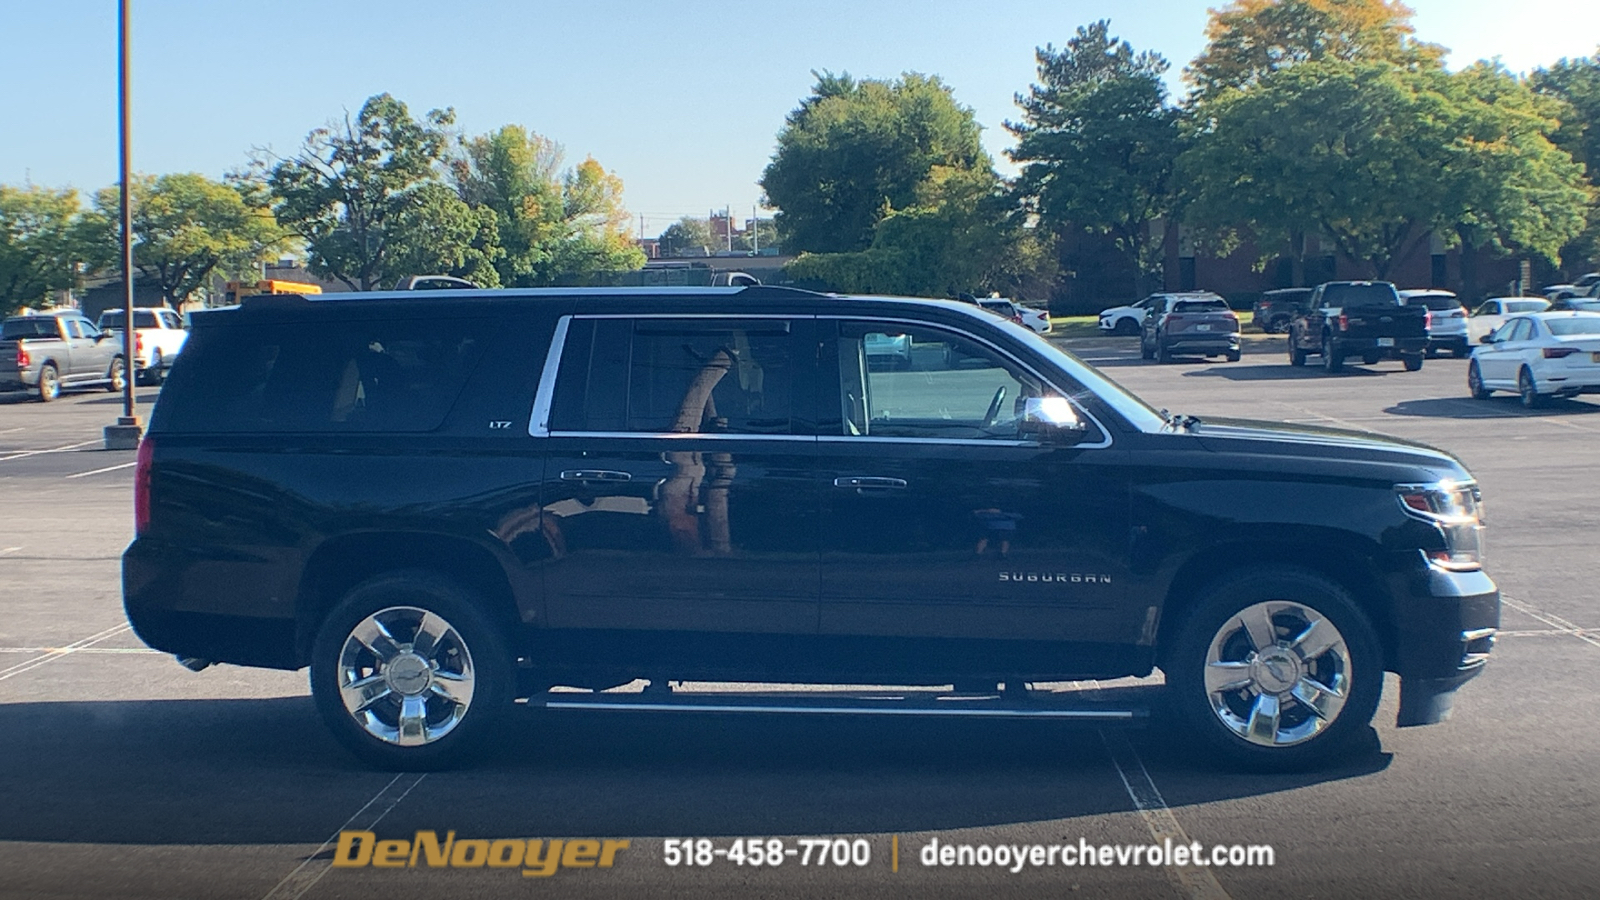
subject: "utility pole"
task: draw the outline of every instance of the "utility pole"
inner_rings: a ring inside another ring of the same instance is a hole
[[[732,231],[731,208],[731,203],[725,207],[725,225],[727,236],[727,251],[731,254],[733,250],[732,243]]]
[[[752,248],[753,252],[759,252],[759,220],[757,210],[757,206],[753,203],[752,208],[751,232],[752,234]]]
[[[129,24],[130,0],[119,0],[119,54],[120,202],[121,269],[123,289],[123,413],[116,424],[104,427],[104,445],[106,450],[137,449],[142,433],[142,422],[137,414],[134,389],[135,335],[133,265],[131,225],[131,177],[130,154],[131,134],[129,92],[130,54]]]

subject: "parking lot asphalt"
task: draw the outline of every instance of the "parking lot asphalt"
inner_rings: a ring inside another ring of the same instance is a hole
[[[1594,598],[1592,480],[1600,469],[1600,405],[1578,399],[1529,413],[1512,398],[1467,399],[1464,360],[1431,360],[1416,374],[1389,362],[1336,376],[1286,366],[1280,339],[1251,340],[1243,362],[1141,363],[1131,338],[1068,341],[1069,347],[1156,406],[1200,416],[1292,420],[1378,431],[1425,442],[1458,454],[1481,481],[1489,517],[1490,571],[1506,594],[1505,630],[1486,674],[1462,690],[1454,720],[1431,728],[1395,730],[1396,682],[1388,683],[1367,755],[1329,771],[1267,776],[1218,771],[1190,759],[1183,744],[1159,726],[1122,733],[1049,725],[524,711],[492,756],[471,770],[423,775],[368,772],[336,747],[313,712],[303,674],[219,666],[194,674],[144,647],[123,625],[117,558],[131,536],[132,452],[99,450],[100,429],[119,414],[118,397],[104,393],[72,395],[48,406],[0,396],[0,838],[0,897],[767,897],[812,896],[957,897],[1592,897],[1600,880],[1600,606]],[[372,830],[389,839],[432,828],[442,836],[631,839],[612,869],[566,869],[549,878],[525,878],[515,869],[331,869],[333,837],[342,829]],[[1207,844],[1272,844],[1275,866],[1182,871],[1149,866],[1034,869],[923,868],[917,852],[928,843],[1156,843],[1174,834]],[[866,867],[665,867],[664,838],[861,837],[874,856]]]

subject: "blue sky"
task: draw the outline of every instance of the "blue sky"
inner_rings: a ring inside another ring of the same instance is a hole
[[[1200,0],[1054,0],[731,2],[718,5],[598,1],[583,2],[281,0],[263,3],[133,0],[134,167],[142,172],[198,171],[214,177],[244,163],[253,146],[291,153],[307,131],[386,90],[420,111],[451,105],[468,134],[519,123],[563,143],[570,164],[591,155],[624,180],[626,204],[652,237],[676,218],[730,205],[746,215],[759,197],[757,182],[785,116],[810,89],[813,69],[889,78],[907,70],[940,74],[984,125],[985,144],[998,161],[1011,142],[1001,123],[1017,114],[1012,97],[1032,83],[1035,46],[1064,43],[1078,25],[1103,17],[1137,49],[1156,49],[1174,63],[1174,74],[1201,49],[1208,4]],[[115,0],[0,0],[0,183],[33,183],[92,191],[116,180]],[[1571,0],[1415,0],[1417,36],[1452,48],[1452,67],[1495,55],[1517,72],[1595,51],[1600,39],[1600,3]]]

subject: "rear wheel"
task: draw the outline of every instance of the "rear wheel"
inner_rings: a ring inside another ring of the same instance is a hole
[[[1524,366],[1519,373],[1518,380],[1519,399],[1523,407],[1531,409],[1540,407],[1544,405],[1545,399],[1538,391],[1538,387],[1531,370]]]
[[[1270,333],[1286,333],[1289,329],[1289,318],[1281,316],[1272,318],[1269,322],[1266,330]]]
[[[442,576],[418,570],[381,575],[354,588],[330,613],[319,630],[311,654],[311,686],[316,705],[336,739],[366,763],[383,769],[430,770],[456,765],[483,748],[514,698],[514,669],[505,636],[484,611],[482,598]]]
[[[1156,351],[1141,337],[1141,343],[1140,347],[1142,359],[1147,361],[1156,358]]]
[[[1173,358],[1169,349],[1165,344],[1158,341],[1156,352],[1156,358],[1159,363],[1166,364],[1171,362]]]
[[[126,386],[127,374],[126,363],[120,355],[112,360],[107,376],[107,390],[111,392],[122,392]]]
[[[53,364],[46,363],[41,367],[37,384],[37,395],[41,402],[49,402],[55,400],[60,394],[59,372]]]
[[[1239,362],[1241,358],[1241,351],[1230,351],[1225,354],[1226,361],[1230,362]]]
[[[1328,374],[1335,374],[1343,371],[1344,359],[1343,355],[1336,352],[1330,335],[1325,333],[1322,338],[1321,353],[1323,367]]]
[[[1350,750],[1354,741],[1366,732],[1377,707],[1383,683],[1383,665],[1374,627],[1342,587],[1311,572],[1289,568],[1265,568],[1235,575],[1213,585],[1182,622],[1172,651],[1163,664],[1179,715],[1189,730],[1227,764],[1256,769],[1297,769],[1319,764]]]
[[[1411,372],[1420,371],[1423,366],[1424,358],[1422,354],[1409,354],[1402,357],[1403,366],[1406,371]]]
[[[1491,396],[1492,390],[1484,386],[1478,362],[1474,360],[1469,363],[1467,381],[1470,396],[1477,400],[1486,400]]]
[[[1290,328],[1287,338],[1288,356],[1290,365],[1299,367],[1304,366],[1307,360],[1307,353],[1298,346],[1294,332]]]

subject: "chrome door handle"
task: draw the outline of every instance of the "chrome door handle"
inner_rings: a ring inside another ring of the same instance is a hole
[[[862,476],[834,478],[834,486],[840,488],[851,488],[859,490],[888,489],[902,489],[907,487],[908,483],[904,479],[889,477]]]
[[[564,481],[587,482],[604,482],[617,483],[630,481],[632,477],[631,473],[611,470],[584,470],[565,470],[560,473],[560,479]]]

